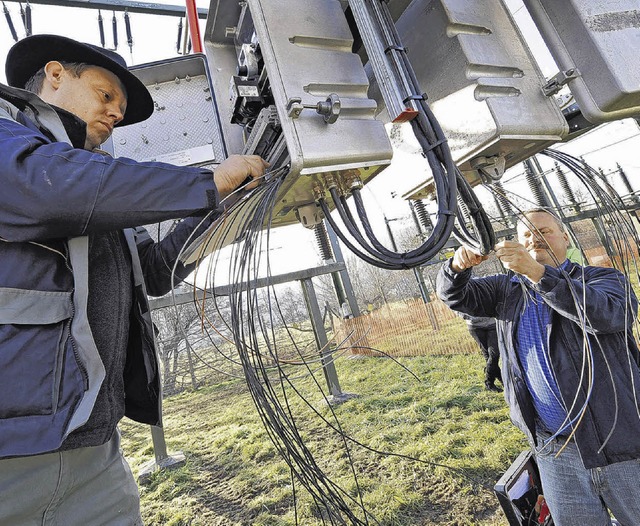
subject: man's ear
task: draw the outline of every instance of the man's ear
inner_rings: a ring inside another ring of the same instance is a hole
[[[45,77],[45,81],[53,90],[58,89],[59,86],[65,73],[65,69],[61,63],[57,61],[49,61],[44,67]]]

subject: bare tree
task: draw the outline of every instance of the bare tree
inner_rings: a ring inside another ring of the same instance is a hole
[[[176,391],[176,381],[179,369],[179,358],[182,351],[186,352],[189,365],[189,372],[193,387],[197,388],[197,381],[195,375],[191,353],[191,345],[188,340],[191,326],[200,319],[198,311],[192,303],[168,307],[154,311],[153,316],[154,323],[157,330],[158,349],[164,372],[163,388],[168,394]]]

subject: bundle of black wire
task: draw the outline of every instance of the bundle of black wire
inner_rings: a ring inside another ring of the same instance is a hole
[[[380,523],[365,507],[351,451],[354,445],[380,455],[411,459],[430,466],[445,468],[469,479],[476,487],[491,491],[491,487],[473,477],[469,471],[419,459],[398,453],[379,450],[357,441],[345,432],[331,405],[327,403],[328,415],[316,408],[314,403],[306,398],[296,380],[300,378],[311,378],[316,389],[326,400],[321,383],[323,376],[322,350],[304,351],[285,322],[284,331],[275,328],[285,319],[273,286],[260,293],[256,286],[262,257],[267,259],[267,271],[270,276],[269,247],[273,211],[288,167],[271,170],[265,178],[265,182],[253,190],[247,199],[240,199],[217,221],[209,239],[203,246],[203,253],[213,253],[209,262],[212,280],[218,278],[225,264],[221,260],[220,244],[230,237],[235,239],[230,256],[228,281],[230,289],[228,297],[209,296],[224,327],[212,327],[219,336],[225,331],[229,336],[224,338],[236,348],[237,356],[210,341],[219,355],[233,366],[241,365],[247,386],[267,433],[275,447],[290,469],[297,525],[297,485],[301,484],[311,496],[319,513],[322,523],[364,525]],[[326,425],[341,444],[352,474],[355,490],[346,490],[328,477],[319,464],[324,459],[316,459],[312,450],[305,442],[303,434],[313,434],[309,426]],[[297,356],[295,360],[283,357],[283,336],[291,343]],[[302,400],[315,418],[300,414],[293,404],[294,398]],[[204,299],[195,301],[204,321],[212,322],[205,310]],[[344,340],[333,351],[333,359],[351,345]],[[397,364],[419,381],[404,365]],[[205,288],[215,290],[214,283]],[[200,355],[194,352],[196,358],[204,361]],[[395,361],[393,357],[377,351]]]
[[[411,124],[415,135],[430,166],[436,191],[436,200],[438,208],[436,223],[432,232],[422,245],[412,250],[400,253],[389,250],[377,239],[372,229],[358,189],[353,189],[352,193],[364,235],[348,208],[345,197],[338,194],[337,186],[330,189],[331,198],[346,229],[355,242],[351,240],[330,215],[329,207],[324,197],[317,200],[325,216],[340,239],[357,255],[372,265],[387,269],[405,269],[423,265],[434,257],[453,233],[464,243],[485,254],[491,251],[495,243],[495,237],[488,217],[472,190],[455,165],[445,136],[426,100],[426,95],[422,94],[415,73],[403,47],[388,9],[383,2],[377,0],[368,4],[367,8],[385,40],[384,46],[397,74],[398,84],[406,88],[403,104],[414,103],[417,113]],[[458,190],[470,213],[470,221],[475,231],[474,236],[460,219],[463,215],[457,208]],[[461,229],[454,228],[456,215]]]
[[[618,261],[621,266],[620,270],[628,275],[634,270],[638,276],[637,262],[635,258],[635,248],[640,246],[640,238],[625,204],[620,196],[607,180],[603,174],[582,160],[561,151],[552,149],[546,149],[541,153],[553,159],[568,168],[582,183],[588,190],[598,207],[599,213],[593,220],[599,223],[601,232],[609,234],[602,241],[607,254],[613,262]]]
[[[262,252],[268,253],[269,236],[273,212],[283,178],[275,177],[255,190],[255,198],[236,208],[233,213],[240,220],[241,242],[234,244],[229,280],[233,285],[229,298],[231,318],[229,326],[245,375],[247,386],[270,439],[291,470],[295,498],[295,480],[306,488],[327,521],[331,524],[349,524],[360,525],[369,524],[368,514],[360,498],[356,499],[326,476],[302,438],[289,402],[289,392],[297,392],[288,372],[280,360],[279,349],[275,332],[275,318],[280,312],[274,292],[270,287],[264,297],[260,297],[256,288],[250,285],[256,282]],[[266,301],[268,310],[258,308]],[[304,364],[308,367],[306,360],[302,356]]]

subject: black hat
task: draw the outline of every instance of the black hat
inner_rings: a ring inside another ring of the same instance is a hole
[[[150,117],[154,110],[153,100],[146,86],[134,75],[128,70],[125,60],[117,53],[94,45],[82,43],[66,37],[54,35],[35,35],[23,39],[12,46],[7,55],[5,68],[8,84],[13,87],[24,88],[26,83],[33,75],[50,61],[57,61],[83,63],[104,68],[116,75],[125,87],[127,94],[127,107],[124,118],[117,126],[123,126],[143,121]]]

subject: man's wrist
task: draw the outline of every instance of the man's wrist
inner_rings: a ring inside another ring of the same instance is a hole
[[[531,268],[525,275],[532,283],[537,284],[542,278],[544,276],[546,267],[541,264],[536,262],[536,265]]]

